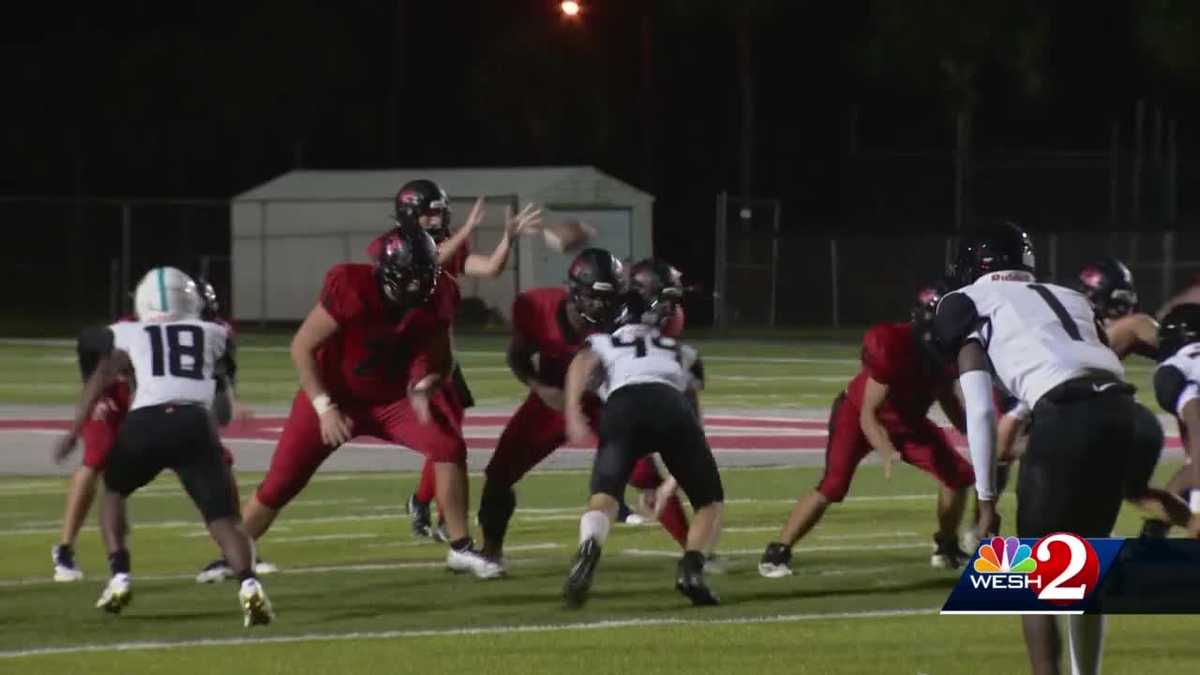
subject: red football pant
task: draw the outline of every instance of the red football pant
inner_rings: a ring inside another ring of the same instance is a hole
[[[434,467],[434,462],[427,459],[423,466],[419,483],[417,488],[414,494],[417,501],[424,503],[429,503],[435,498],[436,488],[436,483]]]
[[[973,468],[951,444],[942,429],[927,417],[895,423],[884,423],[887,433],[904,461],[930,474],[945,486],[956,489],[973,485],[975,481]],[[856,468],[872,449],[861,429],[859,421],[860,410],[843,398],[831,412],[824,474],[816,489],[831,502],[840,502],[846,496]]]
[[[362,404],[351,401],[339,401],[340,410],[350,418],[355,436],[371,436],[416,450],[435,462],[465,464],[466,450],[461,431],[462,412],[457,409],[456,400],[442,388],[431,394],[430,406],[433,419],[427,424],[421,424],[407,399],[384,404]],[[321,439],[319,419],[306,394],[301,390],[296,396],[267,473],[257,490],[256,499],[264,505],[277,510],[282,508],[303,489],[319,467],[336,448],[325,445]]]

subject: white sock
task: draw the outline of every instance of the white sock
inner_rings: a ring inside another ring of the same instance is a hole
[[[1072,675],[1095,675],[1099,674],[1102,659],[1105,619],[1104,615],[1070,615],[1067,620],[1071,668]]]
[[[598,510],[589,510],[581,517],[580,524],[580,544],[591,538],[595,539],[600,546],[604,546],[610,527],[610,522],[608,516],[605,512]]]

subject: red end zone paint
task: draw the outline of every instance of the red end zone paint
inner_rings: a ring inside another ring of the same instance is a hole
[[[715,451],[762,451],[825,452],[827,422],[823,420],[723,416],[706,416],[705,422],[710,431],[708,440]],[[464,426],[467,448],[474,450],[494,450],[498,439],[496,429],[504,426],[511,416],[504,414],[467,414]],[[232,440],[273,441],[277,439],[286,419],[282,417],[258,417],[246,421],[236,422],[221,430],[221,437]],[[35,419],[0,419],[0,431],[64,431],[70,427],[69,420]],[[965,449],[965,439],[953,429],[946,430],[957,447]],[[368,437],[359,437],[354,444],[376,445],[385,446],[390,444]],[[1167,449],[1177,451],[1181,449],[1180,438],[1168,437],[1165,445]],[[727,431],[711,431],[715,427],[745,428],[747,432],[731,434]],[[594,444],[565,447],[583,450],[594,450]],[[485,430],[480,427],[492,427]]]

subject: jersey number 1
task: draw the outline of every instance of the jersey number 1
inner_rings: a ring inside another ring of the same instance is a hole
[[[188,325],[169,325],[165,327],[167,360],[167,368],[171,376],[198,380],[203,379],[204,353],[204,333],[200,327]],[[144,327],[149,336],[152,353],[152,375],[157,376],[164,376],[164,353],[163,326],[149,325]],[[183,344],[179,338],[184,334],[190,335],[190,344]],[[184,365],[182,356],[191,356],[191,364]]]
[[[1076,341],[1084,341],[1079,328],[1059,299],[1049,290],[1039,284],[1028,284],[1028,288],[1034,290],[1047,304],[1060,321],[1071,340]]]

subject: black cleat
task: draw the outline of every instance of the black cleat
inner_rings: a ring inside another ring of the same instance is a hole
[[[1167,537],[1171,527],[1170,523],[1156,519],[1145,519],[1140,535],[1144,538],[1162,539]]]
[[[767,578],[780,578],[791,575],[790,563],[792,556],[792,550],[781,542],[773,542],[767,545],[758,567],[760,575]]]
[[[564,603],[567,608],[576,609],[581,607],[586,602],[601,552],[601,548],[594,538],[588,538],[580,546],[563,588]]]
[[[703,557],[693,560],[687,554],[678,562],[675,587],[682,594],[689,598],[695,606],[713,606],[719,604],[719,597],[708,586],[705,580],[703,570]]]
[[[409,513],[412,532],[413,536],[419,539],[429,539],[432,535],[430,503],[418,501],[415,494],[411,495],[406,503],[406,512]]]
[[[930,559],[931,568],[940,569],[959,569],[971,556],[960,549],[956,537],[941,538],[936,532],[933,537],[934,541],[934,551]]]

